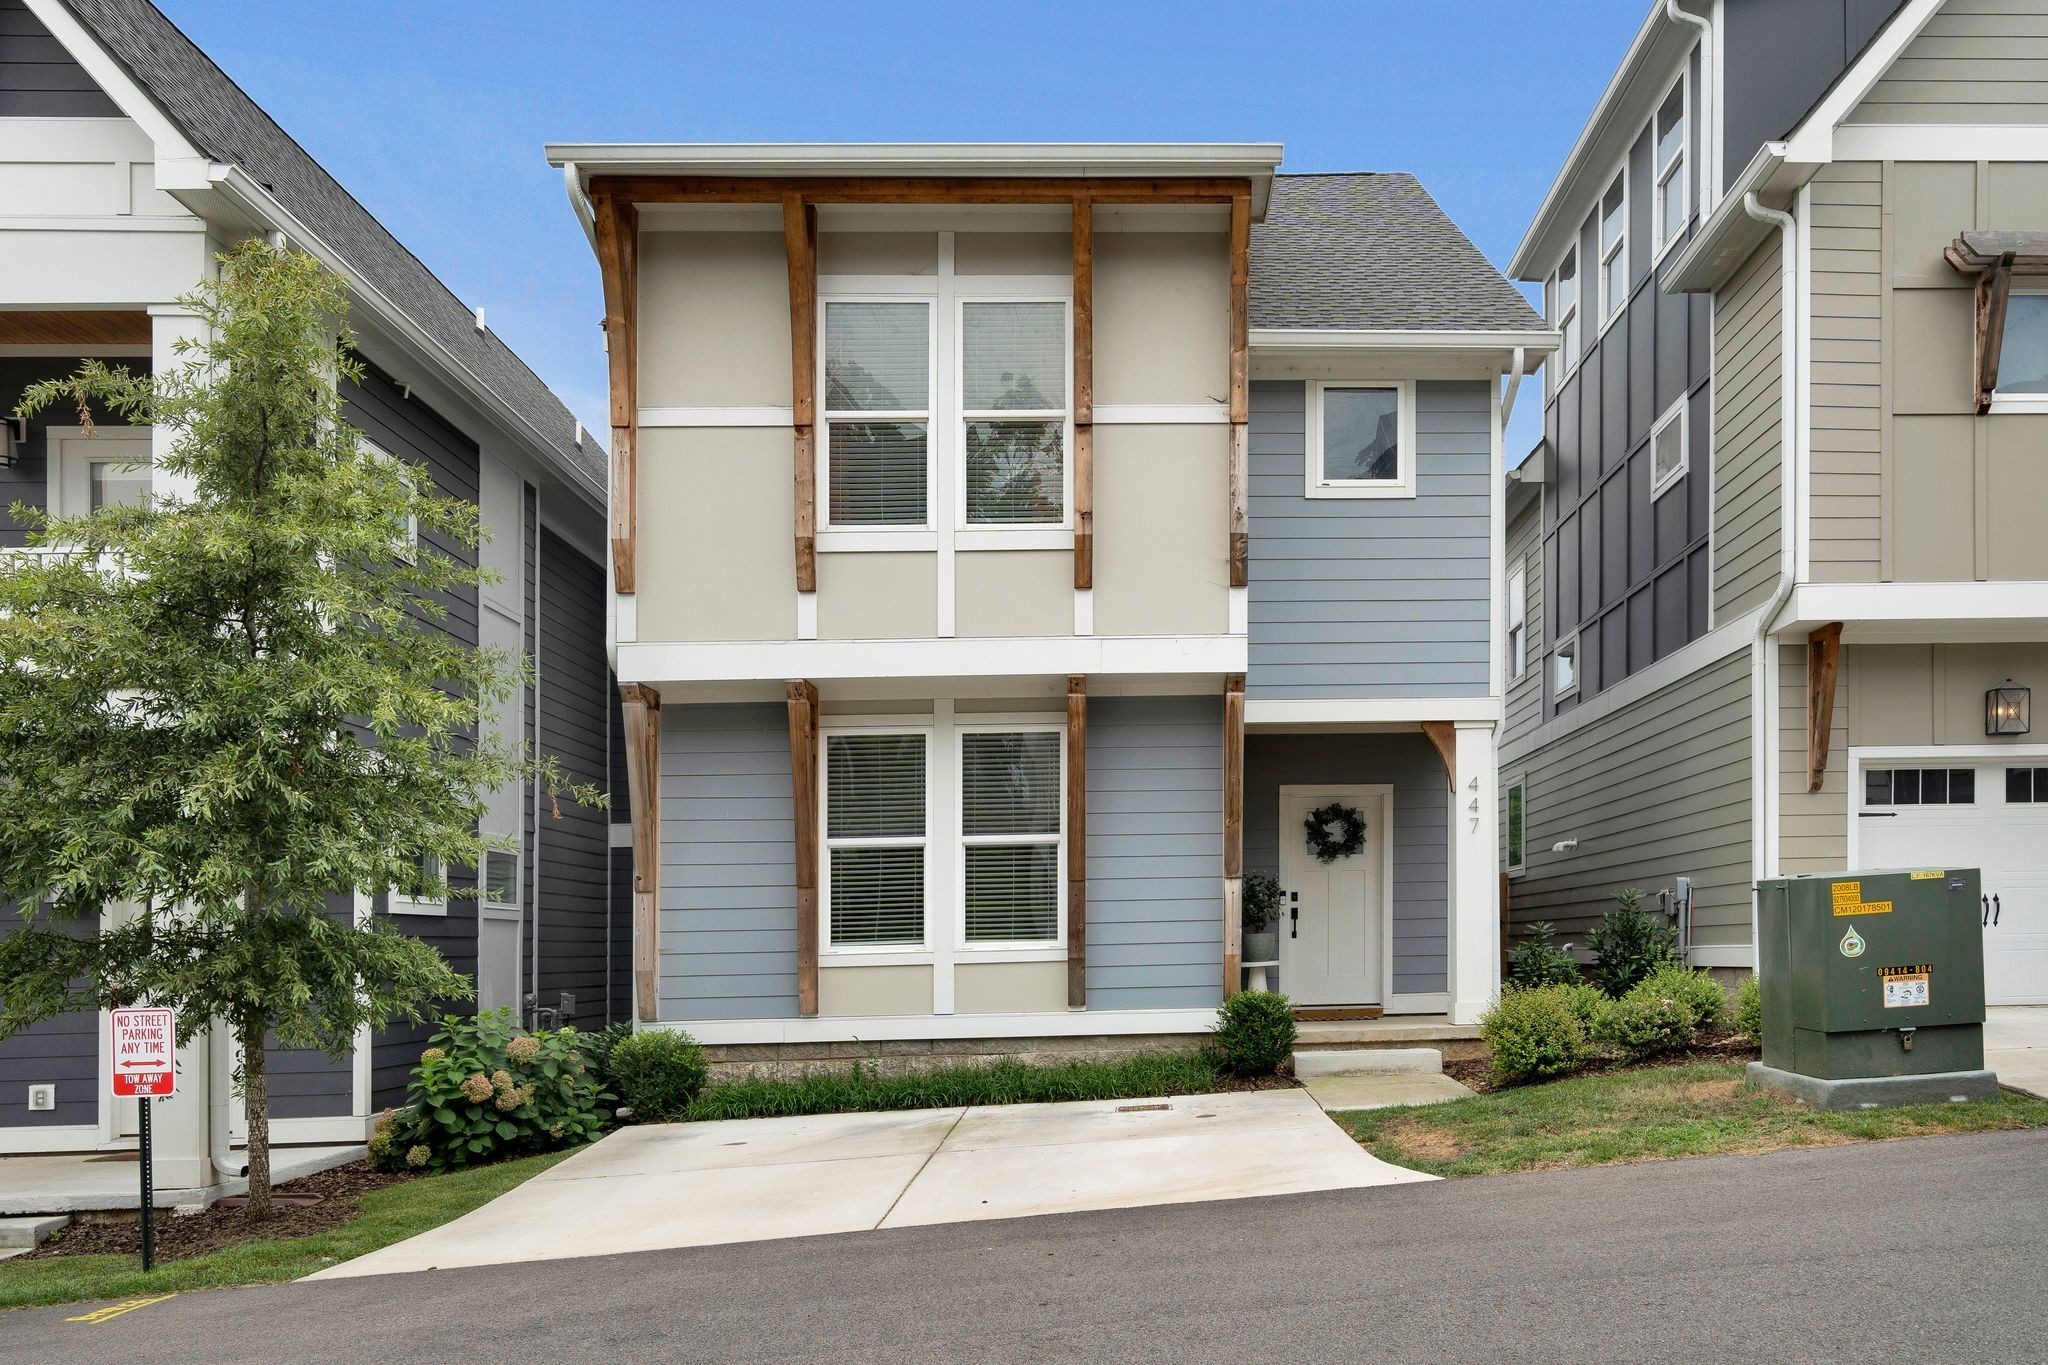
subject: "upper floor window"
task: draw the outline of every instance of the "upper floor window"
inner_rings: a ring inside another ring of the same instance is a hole
[[[1626,236],[1627,201],[1626,170],[1616,175],[1602,199],[1598,235],[1600,258],[1600,318],[1603,325],[1619,313],[1625,305],[1628,292],[1628,260]]]
[[[1555,290],[1556,318],[1562,341],[1561,350],[1562,362],[1561,373],[1568,374],[1580,358],[1580,326],[1579,253],[1575,244],[1566,254],[1557,272]]]
[[[1312,498],[1414,497],[1415,488],[1415,392],[1412,380],[1380,383],[1309,383],[1308,393],[1305,496]]]
[[[1511,678],[1519,680],[1527,673],[1526,595],[1526,566],[1518,563],[1509,576],[1507,586],[1507,646]]]
[[[824,309],[825,387],[823,409],[826,448],[823,467],[828,526],[839,527],[923,527],[928,524],[931,489],[932,304],[920,301],[832,301]]]
[[[1678,483],[1686,472],[1688,465],[1687,445],[1688,399],[1682,394],[1659,419],[1651,436],[1651,498],[1653,502]]]
[[[429,888],[444,881],[444,870],[439,859],[431,854],[423,854],[418,858],[419,876],[421,886],[420,895],[409,894],[393,888],[388,901],[390,913],[397,914],[442,916],[448,913],[447,897],[431,895]]]
[[[1578,637],[1575,633],[1560,641],[1553,655],[1553,697],[1561,699],[1576,694],[1579,688],[1578,651]]]
[[[1999,398],[2014,397],[2036,400],[2048,399],[2048,293],[2015,292],[2008,299],[1995,393]]]
[[[1659,252],[1682,235],[1689,213],[1689,189],[1687,181],[1687,83],[1682,75],[1666,97],[1656,116],[1654,156],[1656,244]]]
[[[1067,308],[1063,300],[964,301],[961,319],[964,522],[969,526],[1061,524],[1064,519],[1067,430]]]

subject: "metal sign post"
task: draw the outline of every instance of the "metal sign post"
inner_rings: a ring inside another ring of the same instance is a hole
[[[137,1099],[139,1107],[138,1133],[140,1149],[140,1224],[142,1239],[142,1266],[145,1272],[154,1270],[154,1249],[152,1099],[170,1097],[175,1091],[174,1057],[176,1029],[174,1010],[158,1008],[123,1008],[110,1011],[112,1074],[112,1092],[116,1097]]]

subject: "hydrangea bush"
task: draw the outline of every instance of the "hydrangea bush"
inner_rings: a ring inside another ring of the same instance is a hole
[[[451,1170],[512,1155],[549,1150],[594,1140],[605,1128],[608,1096],[583,1050],[585,1036],[572,1027],[534,1033],[520,1032],[508,1008],[468,1017],[445,1016],[411,1075],[405,1106],[380,1115],[369,1145],[372,1158],[382,1166]]]

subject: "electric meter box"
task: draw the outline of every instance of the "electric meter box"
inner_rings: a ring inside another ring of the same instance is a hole
[[[1758,883],[1759,970],[1764,1004],[1763,1061],[1750,1066],[1750,1080],[1820,1108],[1843,1109],[1988,1098],[1996,1093],[1996,1077],[1983,1067],[1984,1000],[1980,874],[1976,869],[1908,869],[1779,878]]]

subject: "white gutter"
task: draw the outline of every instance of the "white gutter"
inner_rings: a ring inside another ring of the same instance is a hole
[[[1665,0],[1665,16],[1674,23],[1694,27],[1699,33],[1701,76],[1695,85],[1693,116],[1700,134],[1699,207],[1702,216],[1713,208],[1709,192],[1718,188],[1719,162],[1716,155],[1717,126],[1709,111],[1709,90],[1713,83],[1713,23],[1705,17],[1683,9],[1677,0]]]
[[[597,239],[594,220],[594,209],[585,193],[577,163],[573,161],[567,161],[561,166],[566,190],[574,213],[593,252],[597,251]]]
[[[208,1136],[210,1162],[218,1174],[229,1179],[241,1179],[248,1175],[247,1160],[235,1161],[232,1149],[231,1122],[232,1079],[234,1071],[229,1033],[223,1021],[217,1020],[208,1030],[207,1053],[208,1087]]]
[[[1252,328],[1247,336],[1252,350],[1282,351],[1340,348],[1373,348],[1442,351],[1516,351],[1548,355],[1562,345],[1559,332],[1540,330],[1518,331],[1276,328]]]
[[[1525,371],[1527,348],[1519,345],[1514,348],[1512,364],[1502,397],[1500,420],[1503,431],[1507,427]]]

